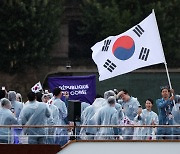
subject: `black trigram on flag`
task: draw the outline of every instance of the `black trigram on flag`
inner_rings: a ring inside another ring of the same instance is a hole
[[[140,25],[138,25],[134,27],[136,28],[132,30],[135,32],[139,37],[144,33],[144,31]]]
[[[108,71],[112,72],[117,66],[108,59],[107,60],[103,66],[106,68],[107,68]]]
[[[102,51],[107,51],[111,42],[111,40],[105,40],[104,42],[104,46],[102,47]]]
[[[139,57],[139,59],[146,61],[147,61],[147,57],[148,59],[150,49],[149,49],[142,47]]]

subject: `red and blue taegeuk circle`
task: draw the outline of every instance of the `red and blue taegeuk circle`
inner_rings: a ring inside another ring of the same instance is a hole
[[[130,58],[134,54],[135,48],[135,44],[133,39],[129,36],[123,36],[119,37],[114,43],[113,46],[112,51],[115,57],[121,60],[126,60]]]

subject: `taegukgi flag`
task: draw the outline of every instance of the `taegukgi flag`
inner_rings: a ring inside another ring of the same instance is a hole
[[[40,91],[41,89],[42,91],[42,86],[40,82],[40,81],[37,83],[31,88],[32,92],[36,93]]]
[[[123,74],[127,73],[139,68],[160,63],[165,63],[165,58],[162,46],[158,28],[154,11],[152,11],[152,13],[141,22],[127,31],[119,35],[115,36],[110,36],[102,41],[95,44],[91,49],[93,50],[92,57],[98,68],[99,74],[100,75],[99,79],[100,81],[117,76]]]

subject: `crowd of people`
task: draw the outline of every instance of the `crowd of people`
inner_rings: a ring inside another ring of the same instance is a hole
[[[161,92],[162,98],[156,100],[156,104],[158,111],[158,116],[152,109],[154,102],[152,99],[148,98],[145,102],[145,109],[142,109],[142,107],[137,99],[137,98],[131,96],[127,90],[123,89],[119,92],[110,90],[104,93],[104,98],[96,98],[93,104],[85,109],[82,113],[81,118],[82,125],[116,125],[123,126],[150,125],[153,127],[126,127],[112,128],[108,127],[96,128],[88,127],[90,128],[82,128],[80,134],[83,134],[84,139],[117,139],[132,140],[132,139],[136,140],[167,139],[180,139],[180,127],[154,127],[152,126],[165,125],[180,125],[180,97],[174,94],[174,90],[172,88],[171,90],[166,86],[161,88]]]
[[[86,102],[81,102],[81,116],[80,121],[75,125],[83,125],[76,133],[79,137],[76,139],[85,140],[100,140],[104,139],[121,140],[143,140],[160,139],[158,140],[167,139],[180,139],[180,127],[155,127],[159,125],[180,125],[180,96],[175,94],[173,89],[169,89],[169,87],[165,86],[161,88],[161,92],[162,98],[156,100],[155,104],[156,104],[158,110],[158,114],[151,110],[155,102],[149,97],[145,102],[145,109],[143,109],[137,98],[131,96],[126,89],[119,90],[109,90],[105,92],[103,97],[100,95],[96,95],[94,101],[91,105]],[[28,144],[57,144],[62,146],[67,143],[70,138],[68,135],[73,130],[66,127],[37,127],[39,128],[25,127],[21,128],[21,126],[30,126],[39,125],[43,126],[47,125],[49,126],[58,125],[62,126],[67,125],[73,126],[75,122],[68,121],[68,94],[65,95],[66,99],[62,102],[62,92],[60,88],[55,88],[52,93],[47,92],[43,93],[41,92],[35,93],[31,91],[27,94],[28,101],[23,104],[21,94],[12,91],[0,90],[0,125],[19,125],[19,128],[0,128],[0,143],[23,143],[18,136],[26,136],[28,139]],[[154,127],[132,127],[136,125],[150,125]],[[82,127],[86,125],[94,126],[96,127]],[[101,125],[104,127],[97,127],[97,125]],[[113,127],[108,127],[109,125],[113,125]],[[131,127],[124,127],[126,126],[133,126]]]

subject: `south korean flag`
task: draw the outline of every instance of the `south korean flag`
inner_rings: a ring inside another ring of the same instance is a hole
[[[31,91],[35,93],[40,92],[41,89],[42,91],[42,86],[40,82],[40,81],[34,85],[31,89]]]
[[[116,36],[110,36],[102,41],[97,43],[91,48],[93,52],[92,54],[92,58],[96,64],[100,75],[99,79],[100,81],[114,77],[123,74],[130,72],[139,68],[166,62],[164,54],[160,37],[158,28],[154,11],[141,22],[127,31],[123,33]]]

